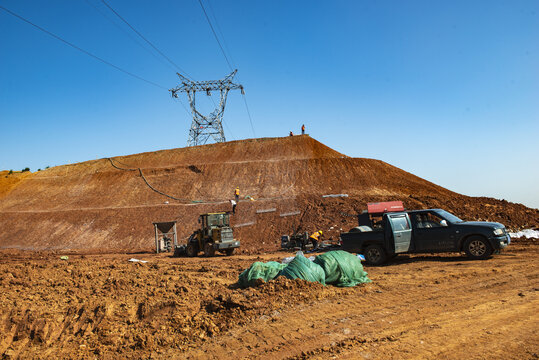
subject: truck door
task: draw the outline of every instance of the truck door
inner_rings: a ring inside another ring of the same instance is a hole
[[[415,252],[429,252],[450,251],[455,249],[455,241],[454,232],[450,227],[441,225],[442,218],[434,212],[428,211],[414,212],[411,217],[414,217],[414,236]]]
[[[395,253],[401,253],[409,251],[412,232],[409,218],[407,214],[399,213],[401,214],[389,214],[388,218],[393,234],[395,250]]]

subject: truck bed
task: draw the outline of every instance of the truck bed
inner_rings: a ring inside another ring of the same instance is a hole
[[[362,251],[363,244],[371,242],[382,243],[384,242],[384,230],[375,230],[377,231],[359,232],[353,232],[341,233],[342,249],[349,252],[358,252]]]

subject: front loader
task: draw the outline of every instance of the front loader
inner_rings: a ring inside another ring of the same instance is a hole
[[[233,230],[230,226],[229,217],[229,213],[225,212],[209,213],[200,215],[198,221],[201,227],[194,232],[189,238],[185,251],[187,256],[192,257],[198,256],[199,252],[203,251],[204,255],[208,257],[214,256],[216,251],[223,253],[229,256],[233,254],[235,248],[240,247],[240,241],[234,239],[233,234]]]

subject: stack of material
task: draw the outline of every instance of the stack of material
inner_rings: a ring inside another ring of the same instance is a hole
[[[371,282],[363,268],[361,261],[358,257],[348,252],[340,250],[336,251],[331,251],[317,256],[314,262],[323,268],[326,278],[325,277],[326,283],[341,287],[351,287],[361,283],[367,283]]]
[[[266,263],[260,262],[256,262],[251,265],[251,267],[243,271],[239,276],[238,282],[239,286],[243,288],[255,286],[261,280],[264,282],[271,280],[278,276],[279,272],[287,266],[286,264],[282,264],[274,261],[271,261]]]
[[[350,287],[358,284],[371,282],[363,268],[360,260],[357,256],[342,250],[332,251],[318,256],[313,261],[306,259],[300,251],[293,260],[287,264],[281,264],[277,262],[270,262],[266,263],[258,262],[253,263],[251,267],[242,272],[239,277],[238,283],[240,287],[247,287],[254,286],[261,281],[266,282],[279,276],[283,276],[290,279],[301,279],[312,282],[318,282],[324,285],[329,284],[341,287]]]

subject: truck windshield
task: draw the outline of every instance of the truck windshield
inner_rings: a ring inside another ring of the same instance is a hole
[[[448,212],[440,209],[441,210],[436,210],[436,213],[446,220],[451,223],[456,223],[463,222],[463,220]]]

